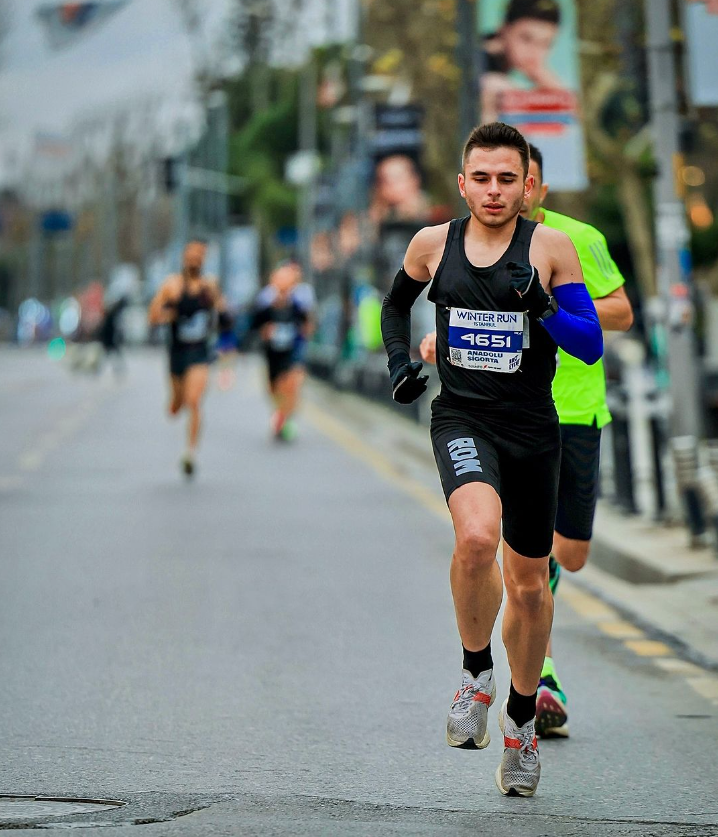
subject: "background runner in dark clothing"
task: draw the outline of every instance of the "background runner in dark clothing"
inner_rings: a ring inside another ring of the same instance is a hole
[[[210,357],[210,338],[216,312],[223,312],[226,306],[216,281],[201,274],[207,247],[202,241],[192,241],[185,247],[182,273],[168,277],[149,306],[149,321],[151,325],[169,324],[169,365],[171,389],[169,412],[171,416],[178,415],[183,408],[189,412],[187,447],[181,461],[181,468],[188,477],[195,471],[195,459],[201,425],[201,403],[207,386]]]
[[[296,433],[292,419],[297,409],[304,377],[304,353],[311,326],[310,313],[297,292],[301,275],[297,265],[290,263],[282,265],[272,273],[268,286],[260,294],[253,318],[253,328],[258,330],[267,362],[269,390],[275,409],[271,421],[272,431],[275,437],[286,441],[292,439]]]

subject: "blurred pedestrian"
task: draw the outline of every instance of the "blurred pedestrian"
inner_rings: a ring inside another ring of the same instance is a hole
[[[215,346],[217,358],[217,383],[220,390],[225,391],[230,390],[234,385],[236,379],[235,368],[238,356],[239,343],[236,331],[236,318],[227,311],[221,311],[218,318],[218,336]]]
[[[169,412],[171,416],[176,416],[185,408],[189,414],[186,449],[181,459],[181,469],[187,477],[193,476],[196,465],[196,455],[201,425],[201,406],[207,384],[209,364],[211,359],[210,340],[215,313],[225,313],[226,305],[216,281],[202,273],[207,244],[199,240],[192,240],[185,247],[181,274],[170,275],[162,285],[149,306],[149,321],[151,325],[169,325],[169,364],[171,393]]]
[[[606,399],[605,373],[602,360],[589,366],[559,347],[557,369],[552,388],[553,396],[559,417],[562,447],[557,510],[552,551],[549,561],[549,583],[552,594],[556,591],[562,567],[572,572],[582,569],[588,559],[599,486],[600,431],[611,419]],[[633,321],[632,307],[623,287],[624,279],[608,251],[604,236],[591,225],[543,208],[549,185],[543,182],[542,155],[538,148],[530,144],[529,174],[534,177],[534,185],[521,210],[521,216],[567,233],[576,248],[587,288],[594,302],[601,326],[605,330],[627,331]],[[556,672],[549,639],[538,691],[536,729],[541,737],[569,737],[566,694]],[[436,363],[436,331],[422,339],[420,354],[425,361]]]
[[[268,283],[257,297],[252,326],[259,334],[267,364],[269,392],[275,409],[271,419],[271,429],[275,440],[290,441],[296,437],[294,418],[298,406],[305,375],[304,367],[307,342],[313,327],[313,292],[310,286],[301,283],[301,269],[294,261],[280,264],[272,273]]]
[[[122,375],[125,370],[125,363],[122,349],[124,336],[122,331],[121,316],[128,304],[127,298],[123,296],[118,299],[105,305],[103,311],[103,317],[99,329],[98,335],[104,351],[104,359],[109,361],[112,365],[113,371],[116,376]]]
[[[505,750],[495,776],[501,794],[534,795],[541,771],[535,731],[537,689],[552,622],[553,604],[547,582],[556,508],[560,459],[560,431],[551,393],[557,344],[591,364],[602,355],[602,336],[595,309],[585,287],[575,249],[565,234],[519,216],[532,188],[528,143],[516,129],[499,122],[475,128],[466,142],[458,185],[471,215],[443,225],[423,228],[414,236],[382,309],[382,327],[395,401],[410,404],[426,390],[426,377],[418,377],[423,364],[410,358],[411,306],[430,282],[430,299],[436,306],[438,371],[443,389],[432,404],[431,438],[456,537],[451,567],[452,591],[463,652],[462,682],[451,705],[447,721],[447,742],[456,748],[482,749],[489,744],[488,710],[495,696],[491,638],[506,583],[507,601],[502,628],[511,674],[510,694],[498,714]],[[503,527],[503,579],[496,557]]]

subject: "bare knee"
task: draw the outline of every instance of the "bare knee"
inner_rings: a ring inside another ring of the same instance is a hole
[[[516,607],[527,612],[534,613],[540,612],[544,605],[546,599],[549,595],[547,579],[547,572],[537,571],[536,573],[524,574],[518,578],[513,578],[505,573],[504,575],[507,597],[512,603]]]
[[[581,570],[585,565],[588,559],[590,547],[590,541],[586,541],[561,538],[560,544],[555,544],[554,555],[562,567],[570,572],[575,572]]]
[[[181,410],[183,406],[183,401],[181,397],[176,396],[172,398],[169,404],[168,411],[171,416],[176,416]]]
[[[496,559],[499,538],[497,534],[485,529],[469,530],[457,535],[454,557],[455,564],[466,573],[473,574],[484,570],[492,565]]]

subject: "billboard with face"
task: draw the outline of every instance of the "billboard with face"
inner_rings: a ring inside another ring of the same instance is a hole
[[[580,190],[587,186],[583,133],[579,110],[578,94],[580,89],[576,51],[576,18],[573,0],[483,0],[479,5],[479,28],[481,37],[480,86],[481,123],[499,120],[513,125],[542,150],[547,179],[555,190]]]
[[[687,57],[689,83],[692,102],[697,106],[718,106],[718,51],[715,46],[718,42],[718,0],[691,0],[684,8],[688,46]]]

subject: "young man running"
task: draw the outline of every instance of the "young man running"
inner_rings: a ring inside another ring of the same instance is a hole
[[[507,600],[502,633],[511,672],[510,693],[498,716],[504,739],[504,754],[495,776],[501,793],[533,796],[539,781],[540,765],[534,725],[537,690],[552,621],[553,603],[547,580],[557,499],[560,447],[558,419],[551,394],[557,344],[591,364],[602,355],[602,335],[594,307],[584,285],[576,251],[565,234],[520,217],[519,213],[532,188],[528,146],[521,133],[501,122],[474,129],[465,146],[458,185],[471,213],[468,217],[421,230],[412,240],[382,310],[382,328],[395,401],[409,404],[425,391],[427,376],[419,376],[423,364],[410,359],[410,308],[430,281],[430,300],[436,304],[437,363],[442,389],[432,405],[431,435],[435,456],[456,534],[451,570],[451,587],[464,654],[462,682],[449,711],[446,739],[451,746],[482,749],[488,745],[487,716],[495,691],[490,640],[506,584]],[[503,522],[503,581],[496,557]]]
[[[296,434],[293,418],[298,406],[305,375],[304,368],[304,356],[307,339],[311,331],[311,291],[300,284],[301,270],[296,263],[289,262],[281,265],[272,272],[268,285],[259,293],[253,320],[253,328],[258,330],[267,362],[269,390],[275,409],[271,421],[272,434],[278,441],[292,441]]]
[[[557,372],[553,382],[553,395],[559,417],[562,447],[557,510],[552,553],[549,562],[549,587],[555,595],[562,567],[572,572],[582,569],[588,558],[598,492],[599,462],[601,428],[611,420],[606,400],[605,374],[602,361],[589,366],[559,348]],[[603,330],[627,331],[633,321],[632,307],[623,287],[624,279],[608,252],[604,236],[592,226],[542,207],[549,187],[543,181],[542,154],[531,143],[529,173],[534,179],[534,186],[521,211],[522,216],[567,233],[576,248],[587,289],[593,300]],[[556,672],[549,639],[538,691],[536,729],[540,737],[569,737],[566,695]],[[423,340],[420,348],[422,359],[435,363],[436,334],[432,333]]]
[[[188,243],[184,250],[182,273],[168,276],[149,306],[148,317],[151,325],[169,325],[169,358],[171,393],[169,412],[174,417],[185,407],[189,413],[187,448],[181,460],[182,471],[189,477],[194,474],[196,453],[201,424],[201,403],[207,386],[210,357],[209,339],[215,312],[223,313],[226,306],[217,283],[201,273],[207,248],[204,242],[195,240]]]

